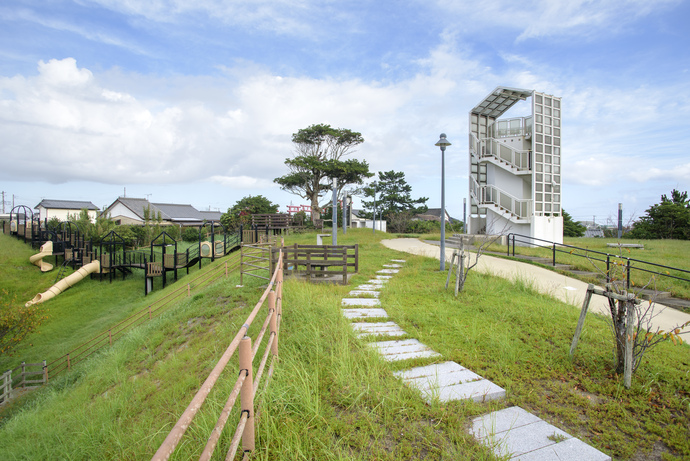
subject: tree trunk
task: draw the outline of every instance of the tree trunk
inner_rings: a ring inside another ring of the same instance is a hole
[[[632,307],[622,300],[617,301],[618,308],[616,314],[613,318],[616,342],[616,374],[623,374],[625,369],[625,354],[626,332],[626,315],[627,309]]]
[[[318,200],[318,196],[316,196],[311,198],[311,220],[313,224],[315,224],[317,220],[321,218],[321,214],[319,205]]]

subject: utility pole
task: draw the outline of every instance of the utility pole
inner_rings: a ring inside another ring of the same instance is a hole
[[[618,239],[621,239],[622,235],[622,203],[618,203]]]
[[[5,193],[6,192],[2,191],[2,212],[4,215],[5,211]]]

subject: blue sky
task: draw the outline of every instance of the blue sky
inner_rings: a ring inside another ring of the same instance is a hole
[[[533,89],[563,97],[563,206],[576,220],[614,218],[622,201],[626,220],[638,215],[674,188],[690,190],[690,155],[686,146],[690,132],[690,2],[677,0],[425,1],[199,0],[63,0],[7,1],[0,5],[0,187],[9,201],[34,207],[42,198],[88,200],[102,208],[121,195],[150,198],[154,202],[190,203],[200,209],[226,209],[244,196],[261,194],[282,206],[308,202],[280,190],[271,180],[288,172],[282,161],[292,155],[291,134],[316,122],[361,131],[365,141],[352,156],[369,161],[372,171],[403,171],[416,196],[429,196],[428,206],[440,207],[440,151],[433,145],[442,131],[453,144],[446,152],[446,202],[451,215],[461,218],[468,185],[467,119],[469,110],[497,86]]]

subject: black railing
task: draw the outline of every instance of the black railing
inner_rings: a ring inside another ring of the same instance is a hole
[[[606,270],[605,274],[607,283],[611,283],[611,264],[615,265],[625,267],[626,275],[626,289],[630,289],[631,279],[631,270],[635,270],[663,277],[682,281],[686,282],[690,282],[690,270],[681,269],[675,267],[658,264],[638,259],[625,257],[617,255],[555,242],[519,234],[510,233],[507,237],[507,255],[511,257],[511,248],[512,250],[512,256],[515,256],[515,245],[521,243],[531,247],[546,248],[551,250],[552,262],[552,266],[556,267],[556,253],[562,253],[578,257],[582,257],[590,261],[598,261],[606,264]],[[687,278],[674,275],[662,272],[662,269],[668,271],[672,270],[686,275]]]

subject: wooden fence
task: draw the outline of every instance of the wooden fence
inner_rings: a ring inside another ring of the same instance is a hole
[[[260,229],[279,230],[283,230],[289,228],[292,222],[292,217],[287,214],[278,213],[276,214],[254,214],[251,216],[252,222],[252,226],[256,226]]]
[[[199,460],[210,460],[239,395],[240,399],[240,417],[234,434],[227,449],[226,459],[233,460],[241,442],[245,457],[255,449],[255,407],[254,399],[270,355],[272,359],[265,381],[264,391],[268,385],[278,353],[278,341],[282,311],[282,289],[283,267],[282,251],[279,256],[269,284],[251,313],[190,403],[153,457],[155,461],[166,460],[171,456],[193,419],[218,380],[230,360],[238,349],[239,375],[213,430]],[[252,340],[247,334],[252,322],[259,313],[266,299],[268,303],[265,321],[252,346]],[[253,371],[253,362],[267,330],[269,334],[261,361],[255,375]]]
[[[307,278],[309,280],[319,279],[324,280],[339,280],[343,285],[347,284],[348,273],[358,273],[358,244],[352,245],[300,245],[294,244],[293,246],[272,249],[274,261],[277,253],[280,249],[284,253],[283,260],[286,275],[294,275]]]
[[[0,376],[0,404],[9,401],[13,396],[13,390],[39,386],[47,382],[47,370],[46,361],[39,363],[28,363],[23,362],[17,368],[7,371]]]

